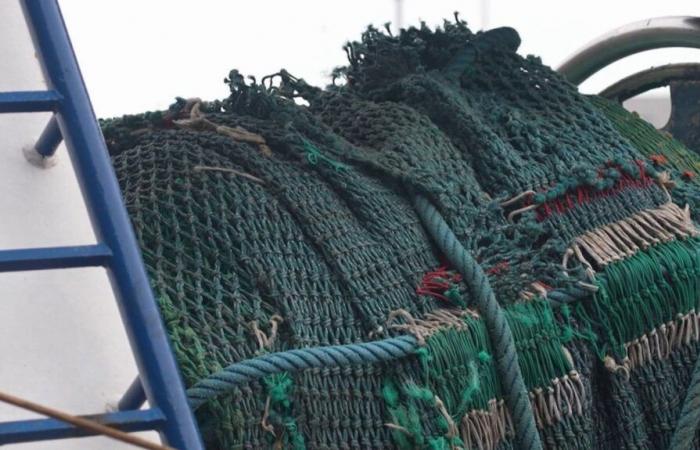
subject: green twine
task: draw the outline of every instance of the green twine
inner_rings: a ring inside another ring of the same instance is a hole
[[[624,345],[650,332],[660,325],[676,319],[677,314],[685,314],[696,308],[700,293],[700,254],[697,249],[698,239],[692,238],[653,246],[626,259],[609,265],[598,276],[598,290],[589,302],[580,302],[576,307],[575,311],[598,355],[603,358],[610,352],[621,359],[626,356]]]
[[[486,351],[482,351],[477,354],[480,361],[484,363],[490,363],[492,360],[492,356],[488,353]]]
[[[452,446],[445,437],[440,436],[436,438],[428,438],[428,450],[451,450]]]
[[[463,319],[466,326],[465,329],[445,328],[428,337],[425,347],[430,356],[430,364],[424,365],[425,379],[430,388],[444,403],[446,407],[455,417],[459,418],[471,409],[487,409],[489,400],[500,397],[501,393],[494,366],[489,353],[491,348],[486,329],[482,320],[467,316]]]
[[[385,380],[382,391],[389,415],[395,444],[401,449],[425,448],[430,449],[448,449],[464,445],[447,436],[450,425],[445,417],[439,414],[421,415],[427,406],[434,409],[437,397],[442,401],[454,423],[459,423],[466,414],[474,410],[488,410],[490,400],[503,398],[493,359],[490,340],[483,320],[466,315],[463,319],[464,327],[444,327],[427,338],[426,345],[416,352],[422,385],[417,384],[415,376],[402,371]],[[510,305],[506,310],[506,315],[514,334],[519,360],[528,389],[549,387],[553,379],[561,377],[573,370],[562,344],[572,338],[574,332],[569,324],[571,310],[567,305],[561,313],[565,320],[565,325],[558,322],[547,300],[537,298],[527,303]],[[428,436],[430,430],[440,430],[441,436]]]
[[[382,389],[382,395],[386,403],[391,425],[390,429],[395,443],[399,449],[409,450],[423,447],[425,443],[425,439],[420,415],[415,401],[400,402],[400,392],[396,384],[393,380],[388,378],[384,382]]]
[[[280,426],[284,429],[285,433],[286,444],[285,448],[290,448],[294,450],[305,450],[306,446],[303,436],[299,431],[292,413],[292,403],[291,398],[293,386],[293,380],[286,371],[263,378],[270,401],[269,419],[274,424]]]
[[[291,404],[291,400],[289,398],[290,391],[293,384],[291,377],[285,372],[277,374],[271,375],[263,379],[268,390],[268,394],[271,400],[271,405],[280,405],[285,408],[289,408]]]
[[[421,401],[430,402],[434,401],[435,396],[431,390],[427,388],[419,386],[413,382],[408,381],[403,387],[403,392],[410,398]]]
[[[430,363],[432,359],[430,351],[425,347],[421,347],[416,350],[416,354],[421,365],[423,373],[425,374],[425,380],[426,384],[430,383]]]
[[[188,322],[179,308],[178,309],[168,295],[163,294],[158,297],[158,304],[165,324],[171,336],[173,351],[180,362],[180,369],[184,377],[189,380],[199,378],[201,373],[214,373],[222,369],[214,358],[210,358],[205,343],[201,340],[200,336],[195,330],[188,326]]]
[[[315,145],[306,139],[302,137],[302,141],[307,161],[312,165],[316,165],[320,162],[323,162],[327,164],[332,167],[335,171],[340,172],[345,171],[348,167],[344,164],[334,160],[323,154],[321,152]]]
[[[473,360],[469,364],[469,374],[470,374],[468,382],[462,393],[462,397],[457,411],[468,411],[468,406],[472,401],[472,399],[480,389],[480,384],[479,373],[477,365]],[[485,353],[480,351],[479,356]],[[478,361],[484,362],[480,357]]]
[[[538,387],[543,388],[549,386],[554,378],[558,378],[566,374],[573,369],[570,362],[565,353],[563,345],[572,335],[571,327],[562,325],[555,319],[554,314],[548,302],[542,299],[535,299],[530,302],[515,304],[506,309],[506,315],[514,335],[518,354],[518,358],[526,385],[531,390]]]
[[[461,293],[457,284],[453,284],[450,288],[445,291],[444,296],[454,305],[462,307],[466,307],[467,303],[463,297]]]
[[[392,378],[386,378],[381,392],[389,413],[391,433],[398,448],[403,449],[448,449],[464,446],[458,436],[447,436],[451,430],[447,418],[437,411],[438,406],[437,395],[428,387],[420,386],[410,379],[401,382]],[[434,418],[436,427],[443,436],[426,436],[431,428],[425,421],[421,413],[425,407],[435,408]],[[478,373],[474,369],[472,380],[472,391],[478,390]],[[467,401],[470,393],[465,393]]]

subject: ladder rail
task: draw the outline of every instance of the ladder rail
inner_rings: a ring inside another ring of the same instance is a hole
[[[5,92],[0,93],[0,113],[17,113],[40,112],[47,112],[56,110],[62,98],[58,92],[49,90],[50,91],[27,91]]]
[[[59,420],[52,419],[40,419],[22,420],[0,423],[0,445],[82,437],[94,435],[90,431],[75,427]],[[159,409],[145,409],[141,410],[123,411],[94,415],[80,416],[127,432],[148,431],[162,427],[166,421],[165,417]]]
[[[102,266],[107,266],[111,257],[111,251],[106,245],[98,244],[96,245],[89,245],[62,247],[34,248],[9,250],[0,250],[0,273],[5,272],[25,271]]]
[[[0,252],[0,267],[10,271],[102,265],[106,268],[139,372],[144,391],[153,409],[114,413],[115,424],[119,425],[121,420],[126,420],[130,429],[156,429],[167,444],[182,450],[201,450],[203,446],[192,412],[188,404],[183,382],[155,301],[136,240],[109,157],[103,137],[92,108],[60,10],[57,0],[20,0],[48,87],[47,91],[0,93],[0,113],[54,111],[56,123],[68,150],[98,243],[93,246],[82,246],[47,249],[25,249]],[[41,420],[0,423],[0,443],[19,439],[26,441],[75,436],[90,434],[45,418]],[[55,128],[50,136],[45,136],[47,149],[55,146],[57,138]]]

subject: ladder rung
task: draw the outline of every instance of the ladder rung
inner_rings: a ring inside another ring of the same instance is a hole
[[[46,91],[27,91],[5,92],[0,92],[0,113],[38,112],[47,111],[55,111],[62,97],[58,92],[51,90]]]
[[[7,250],[0,251],[0,272],[5,272],[39,270],[69,268],[81,267],[102,266],[106,265],[112,255],[110,249],[104,244],[61,247],[38,248]]]
[[[63,422],[56,419],[32,419],[0,423],[0,445],[33,441],[70,438],[95,435],[95,433]],[[124,431],[129,432],[156,430],[160,429],[165,422],[165,417],[158,408],[150,408],[152,409],[125,411],[94,415],[81,416]]]

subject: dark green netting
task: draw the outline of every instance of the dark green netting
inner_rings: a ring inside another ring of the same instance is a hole
[[[681,207],[698,197],[697,180],[683,172],[695,168],[692,154],[615,106],[586,97],[535,58],[516,54],[519,38],[511,28],[473,34],[459,21],[437,29],[411,28],[394,37],[370,28],[359,42],[348,44],[349,66],[335,70],[336,85],[320,90],[283,71],[258,83],[232,71],[227,80],[232,96],[216,103],[179,100],[167,111],[103,121],[104,133],[144,257],[187,387],[205,385],[232,364],[291,350],[372,342],[399,336],[414,336],[415,349],[398,359],[280,371],[232,386],[220,395],[212,395],[195,412],[208,448],[405,449],[515,449],[515,419],[508,410],[503,377],[494,360],[498,352],[469,288],[442,253],[414,206],[414,196],[426,197],[487,274],[514,337],[519,364],[542,443],[549,449],[666,449],[673,433],[697,356],[699,340],[700,247],[694,226]],[[309,106],[299,106],[294,98],[303,96]]]
[[[693,219],[698,221],[697,210],[696,206],[700,200],[697,187],[700,183],[698,172],[700,168],[700,157],[694,152],[688,149],[680,142],[667,133],[658,131],[650,124],[642,119],[636,114],[627,112],[620,104],[598,97],[590,97],[594,104],[601,109],[613,123],[622,135],[629,140],[650,163],[655,165],[661,170],[669,172],[674,186],[672,193],[675,202],[681,205],[690,204]]]

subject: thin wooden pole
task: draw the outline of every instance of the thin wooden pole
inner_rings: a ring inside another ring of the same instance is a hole
[[[175,450],[174,448],[157,443],[155,443],[117,429],[83,417],[73,415],[45,406],[0,391],[0,401],[49,417],[68,423],[77,427],[91,431],[99,435],[103,435],[140,448],[151,450]]]

